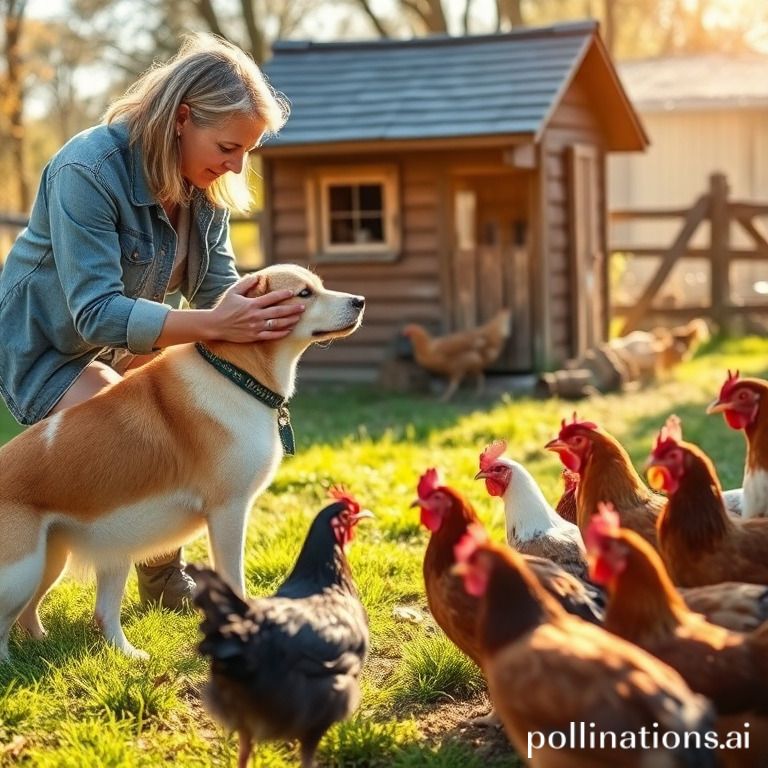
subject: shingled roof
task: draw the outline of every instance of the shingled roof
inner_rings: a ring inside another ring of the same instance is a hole
[[[618,66],[621,79],[637,107],[643,111],[692,110],[726,108],[764,108],[768,103],[768,56],[757,54],[727,55],[720,53],[705,54],[627,61]]]
[[[537,141],[569,83],[586,61],[595,73],[601,88],[596,104],[615,113],[608,119],[611,149],[642,149],[648,142],[597,33],[597,24],[591,21],[520,30],[504,34],[461,37],[438,36],[408,40],[321,43],[286,41],[276,43],[265,71],[273,86],[287,95],[292,106],[291,118],[278,136],[270,139],[264,149],[317,144],[498,136],[525,136]]]

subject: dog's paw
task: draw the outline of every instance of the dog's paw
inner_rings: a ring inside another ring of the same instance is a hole
[[[126,646],[117,649],[130,658],[138,660],[149,660],[150,656],[148,653],[129,644],[124,645]]]

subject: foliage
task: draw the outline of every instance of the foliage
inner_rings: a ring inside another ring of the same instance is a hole
[[[350,552],[351,565],[371,622],[372,650],[364,672],[362,708],[350,722],[333,728],[321,743],[320,765],[410,768],[474,768],[518,765],[508,750],[489,758],[482,746],[450,726],[427,729],[427,718],[439,717],[444,706],[472,711],[483,685],[479,671],[452,646],[428,616],[420,571],[426,536],[410,506],[419,474],[428,466],[437,466],[447,479],[471,499],[496,540],[503,537],[503,510],[473,478],[480,450],[491,438],[506,437],[511,454],[525,463],[552,502],[561,492],[559,461],[541,447],[557,432],[560,419],[574,411],[574,403],[504,395],[481,401],[469,398],[442,405],[430,398],[387,395],[362,387],[339,389],[327,386],[313,390],[304,386],[291,409],[300,453],[284,461],[272,487],[257,500],[249,525],[245,565],[251,594],[269,594],[291,567],[312,517],[325,502],[328,486],[344,482],[377,517],[362,524]],[[94,587],[68,577],[43,601],[42,617],[50,635],[37,643],[14,631],[11,640],[12,664],[0,666],[0,745],[0,765],[144,768],[175,762],[186,767],[211,768],[233,765],[237,742],[215,726],[201,708],[199,690],[206,675],[206,663],[196,653],[198,615],[139,608],[132,574],[123,608],[124,630],[133,643],[151,653],[150,662],[130,661],[106,646],[91,621]],[[678,368],[671,379],[631,394],[600,396],[575,404],[579,414],[597,421],[623,441],[637,467],[646,459],[656,432],[672,411],[681,416],[686,438],[703,446],[715,462],[726,488],[740,484],[745,454],[743,437],[703,410],[717,393],[728,368],[768,377],[768,339],[749,338],[712,341],[700,356]],[[280,768],[295,764],[297,752],[291,745],[260,745],[252,765]],[[3,412],[0,433],[5,440],[21,429]],[[198,540],[186,549],[191,561],[206,559],[204,541]],[[407,608],[422,621],[403,620],[401,608]]]

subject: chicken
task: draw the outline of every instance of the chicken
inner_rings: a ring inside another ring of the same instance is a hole
[[[479,650],[475,635],[476,601],[461,588],[460,581],[449,573],[453,562],[453,548],[465,533],[468,524],[478,521],[475,510],[458,492],[442,484],[436,469],[430,468],[420,478],[417,487],[418,499],[411,504],[420,508],[420,521],[431,533],[423,560],[423,574],[428,605],[432,616],[451,641],[472,660],[479,665]]]
[[[729,371],[727,379],[721,389],[719,397],[707,407],[707,414],[722,413],[728,426],[736,430],[743,430],[746,439],[747,449],[743,482],[743,492],[744,496],[742,516],[746,518],[768,517],[768,381],[756,378],[740,378],[738,372],[733,374]]]
[[[668,498],[658,522],[659,550],[672,579],[678,585],[691,587],[728,581],[740,581],[768,585],[768,518],[741,519],[730,517],[726,511],[719,480],[712,462],[699,447],[683,441],[680,420],[673,415],[661,429],[647,463],[647,476],[651,486],[667,493]]]
[[[753,630],[768,619],[768,588],[764,585],[736,582],[724,582],[691,588],[678,588],[690,611],[704,615],[708,621],[735,631],[745,632]]]
[[[583,536],[598,502],[609,501],[613,503],[620,514],[622,526],[635,531],[656,547],[656,520],[665,503],[665,498],[652,492],[643,482],[632,464],[627,452],[613,436],[599,428],[594,422],[579,421],[574,412],[572,423],[563,422],[558,437],[548,442],[544,448],[557,453],[566,468],[580,475],[576,493],[578,526]]]
[[[487,492],[492,496],[502,497],[504,504],[507,542],[519,552],[549,558],[569,572],[581,578],[587,575],[586,554],[581,534],[577,526],[562,519],[548,503],[540,488],[527,469],[517,462],[504,456],[507,446],[506,441],[498,440],[486,446],[480,456],[479,463],[480,469],[474,479],[484,479]]]
[[[641,381],[648,383],[656,379],[662,371],[664,356],[673,343],[670,333],[656,334],[651,332],[636,330],[624,336],[612,339],[608,342],[608,346],[622,357]]]
[[[564,490],[557,503],[555,509],[558,514],[565,520],[570,523],[577,524],[577,515],[576,492],[579,480],[579,475],[564,467],[562,471],[562,477],[564,486]]]
[[[675,588],[659,554],[634,532],[620,528],[618,516],[611,505],[600,503],[587,532],[592,580],[607,587],[609,598],[604,627],[645,648],[677,669],[694,689],[709,696],[721,712],[740,711],[756,708],[768,714],[768,688],[754,684],[768,673],[768,625],[761,625],[756,633],[733,632],[709,622],[689,608]],[[731,672],[729,680],[711,679],[719,674]]]
[[[482,393],[485,381],[484,371],[498,359],[510,334],[511,310],[504,308],[484,324],[474,328],[438,337],[433,336],[421,325],[412,323],[405,326],[401,332],[411,341],[415,362],[429,372],[448,378],[448,385],[440,400],[446,401],[451,398],[466,375],[473,374],[477,380],[477,394]]]
[[[212,570],[191,569],[198,586],[193,601],[203,612],[201,654],[211,658],[211,674],[203,692],[203,703],[214,718],[239,734],[239,768],[246,768],[254,740],[299,740],[301,747],[301,768],[310,768],[320,739],[331,725],[348,717],[357,708],[360,697],[359,679],[368,645],[367,615],[357,596],[345,552],[360,519],[373,516],[346,493],[336,491],[337,500],[319,512],[311,526],[293,570],[273,596],[245,602]]]
[[[690,588],[677,588],[690,611],[704,615],[708,621],[735,631],[750,631],[768,619],[768,587],[762,585],[739,582],[727,582]],[[565,488],[556,508],[559,514],[566,519],[576,519],[576,505],[575,494],[579,478],[578,474],[564,468],[562,472]],[[724,499],[736,491],[724,492]]]
[[[657,547],[656,536],[657,517],[667,501],[659,494],[655,493],[646,486],[635,469],[626,451],[616,439],[592,422],[578,420],[574,412],[571,424],[563,420],[558,437],[548,442],[544,448],[558,453],[566,469],[579,475],[576,492],[577,524],[583,536],[598,501],[610,501],[617,509],[624,527],[637,532],[653,545]],[[739,516],[742,504],[742,489],[734,489],[721,494],[729,514]]]
[[[763,625],[753,633],[746,634],[732,631],[708,622],[701,615],[691,612],[675,589],[657,552],[635,532],[620,528],[616,512],[610,505],[600,504],[586,534],[593,580],[607,587],[609,598],[604,628],[648,651],[678,671],[691,689],[706,696],[713,702],[719,715],[723,718],[739,714],[742,722],[749,721],[753,730],[765,731],[768,726],[768,690],[764,683],[768,676],[768,625]],[[761,754],[750,753],[750,765],[764,765],[768,757],[766,752]],[[723,724],[723,730],[728,730],[728,724]]]
[[[598,732],[639,732],[642,728],[676,732],[682,745],[684,733],[709,731],[713,723],[712,707],[702,696],[693,693],[677,672],[635,645],[566,613],[541,587],[520,555],[511,549],[489,543],[481,527],[474,524],[456,547],[454,572],[462,577],[465,590],[478,600],[478,634],[482,665],[493,704],[515,749],[533,766],[548,768],[571,766],[696,766],[715,765],[711,751],[686,745],[674,750],[632,749],[586,741],[583,745],[558,741],[558,749],[548,745],[544,736],[558,730],[567,734],[573,723],[585,723]]]
[[[479,521],[472,504],[451,487],[442,484],[436,469],[428,469],[420,478],[417,489],[418,499],[413,504],[420,507],[421,523],[432,532],[424,555],[423,572],[428,605],[435,620],[452,642],[477,663],[478,651],[475,634],[476,601],[461,588],[460,581],[449,572],[453,562],[453,548],[466,532],[469,525]],[[566,610],[594,623],[599,623],[603,618],[604,596],[600,590],[576,578],[545,558],[524,556],[529,566],[544,587]]]

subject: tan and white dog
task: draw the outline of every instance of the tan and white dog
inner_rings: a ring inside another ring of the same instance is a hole
[[[147,657],[128,642],[119,623],[121,602],[131,562],[175,549],[207,528],[212,564],[239,593],[244,594],[243,552],[247,515],[255,498],[272,481],[283,455],[276,411],[226,377],[191,344],[175,346],[89,401],[65,410],[33,426],[0,449],[0,662],[8,657],[8,636],[14,621],[35,638],[45,635],[38,613],[39,602],[63,572],[69,556],[94,567],[97,579],[95,618],[108,640],[129,656]],[[290,335],[277,341],[242,344],[220,342],[208,344],[209,350],[287,400],[293,394],[297,361],[310,344],[350,335],[361,323],[365,300],[359,296],[327,290],[315,274],[295,265],[275,265],[262,270],[253,294],[287,287],[306,308]]]

